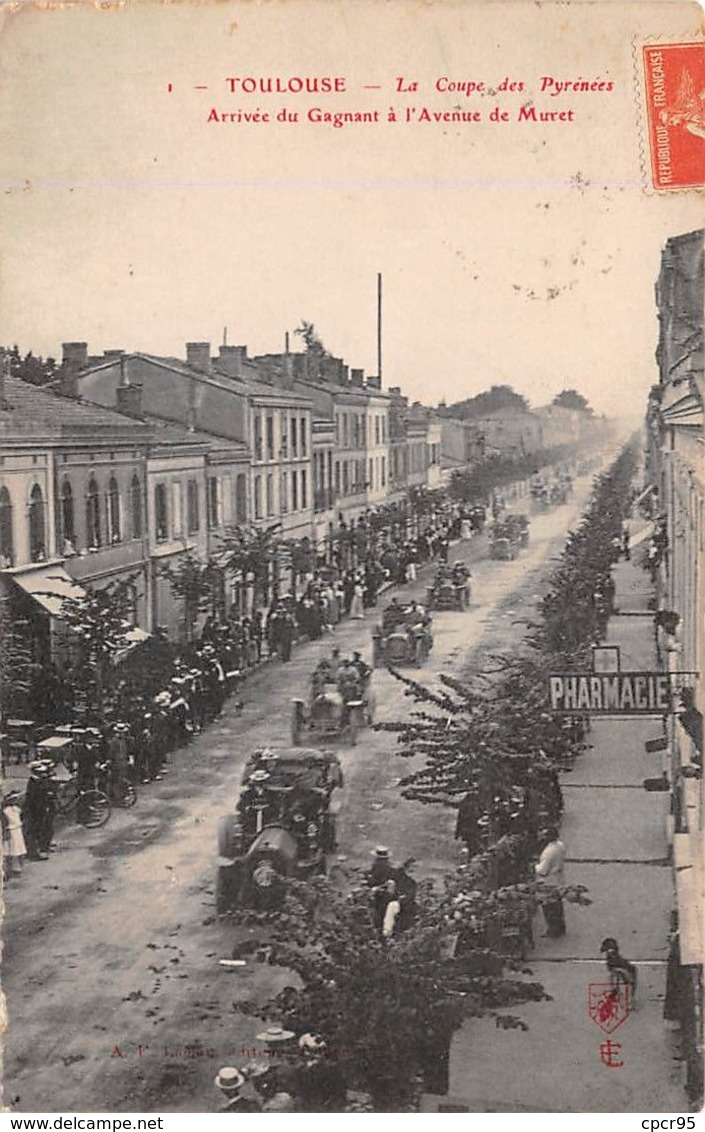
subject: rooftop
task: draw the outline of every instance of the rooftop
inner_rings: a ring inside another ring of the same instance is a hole
[[[53,439],[94,437],[100,438],[101,433],[112,440],[125,440],[131,443],[144,443],[149,440],[151,434],[149,425],[107,408],[60,395],[53,390],[35,386],[9,374],[5,376],[4,406],[0,411],[0,432],[4,437],[21,436],[42,436]]]
[[[146,414],[144,418],[150,427],[155,445],[164,444],[193,444],[206,445],[213,451],[228,451],[239,454],[246,455],[248,451],[247,445],[243,442],[195,429],[191,430],[185,425],[163,420],[151,414]]]
[[[289,403],[293,402],[304,408],[310,407],[310,401],[290,391],[263,381],[257,366],[247,359],[243,361],[243,376],[232,376],[218,369],[216,358],[212,364],[212,368],[208,371],[197,369],[181,359],[170,356],[153,355],[142,351],[134,351],[123,355],[124,361],[129,362],[129,358],[140,358],[157,365],[227,391],[276,402],[284,400]],[[119,364],[120,357],[107,357],[82,369],[78,374],[78,379],[87,374]]]

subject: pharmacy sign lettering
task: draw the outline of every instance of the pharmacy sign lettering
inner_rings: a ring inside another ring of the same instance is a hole
[[[637,672],[615,672],[554,674],[549,676],[549,694],[551,710],[559,714],[652,715],[663,715],[677,710],[671,673]]]

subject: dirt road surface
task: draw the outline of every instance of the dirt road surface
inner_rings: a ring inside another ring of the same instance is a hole
[[[303,693],[317,660],[336,644],[344,654],[358,647],[369,661],[374,610],[362,621],[345,622],[321,640],[299,646],[288,664],[273,662],[246,681],[242,714],[229,702],[222,717],[186,749],[174,755],[165,780],[142,789],[135,809],[114,812],[105,828],[91,831],[66,825],[57,829],[57,850],[47,862],[26,864],[23,877],[5,890],[3,985],[10,1020],[4,1059],[5,1104],[17,1111],[81,1112],[94,1111],[138,1112],[217,1111],[219,1100],[212,1081],[220,1065],[246,1063],[259,1028],[256,1020],[238,1012],[238,1002],[273,994],[290,980],[285,973],[254,962],[239,970],[219,966],[232,948],[232,925],[215,917],[214,886],[217,821],[235,804],[246,754],[258,745],[289,745],[292,697]],[[447,612],[434,615],[434,648],[418,679],[433,683],[441,672],[465,676],[489,666],[491,653],[510,649],[523,637],[549,564],[584,505],[590,484],[583,479],[570,503],[533,517],[530,546],[516,561],[490,561],[485,536],[455,546],[451,558],[472,562],[473,600],[467,613]],[[439,875],[460,861],[459,849],[453,838],[454,812],[403,800],[396,784],[412,765],[396,755],[394,734],[364,730],[356,747],[338,746],[345,774],[338,821],[339,853],[352,864],[367,864],[372,847],[382,841],[397,858],[416,857],[416,876]],[[378,721],[400,720],[411,706],[400,683],[382,669],[373,676]],[[403,592],[422,595],[428,573]]]

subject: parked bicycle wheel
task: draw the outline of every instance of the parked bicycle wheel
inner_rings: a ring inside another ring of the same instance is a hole
[[[61,783],[56,795],[56,814],[64,816],[73,812],[77,802],[78,794],[78,789],[75,780],[72,779]]]
[[[111,800],[113,804],[120,808],[130,808],[135,805],[137,798],[137,793],[136,788],[129,780],[125,779],[115,785],[111,795]]]
[[[110,803],[108,797],[101,791],[94,789],[87,791],[78,804],[83,811],[81,819],[83,825],[89,828],[96,828],[105,824],[110,816]]]

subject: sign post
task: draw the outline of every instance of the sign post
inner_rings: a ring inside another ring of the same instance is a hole
[[[577,715],[586,714],[593,716],[656,715],[661,716],[678,712],[681,708],[679,693],[688,682],[685,678],[693,678],[698,674],[689,672],[674,672],[624,671],[609,669],[601,671],[553,674],[548,677],[549,708],[557,714]]]

